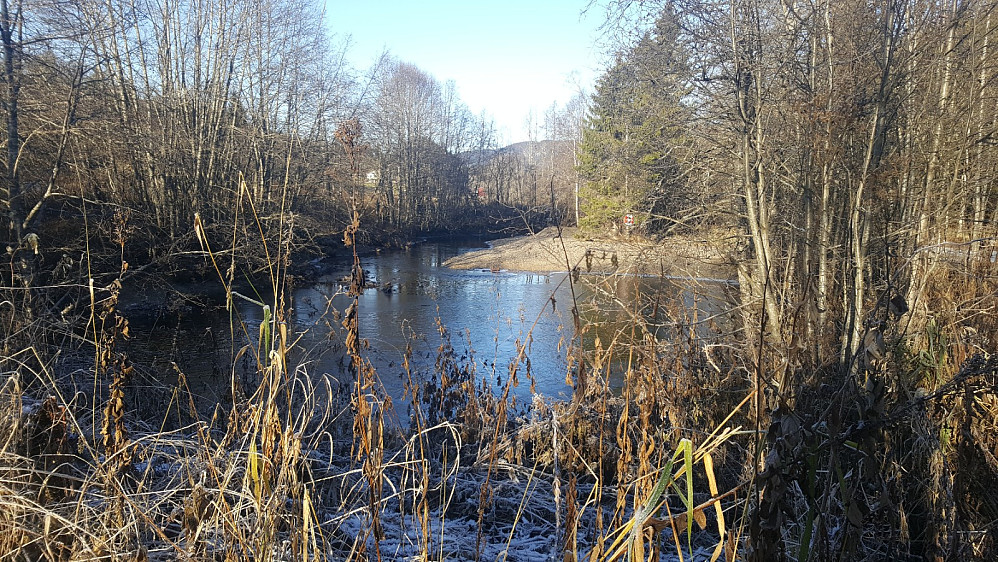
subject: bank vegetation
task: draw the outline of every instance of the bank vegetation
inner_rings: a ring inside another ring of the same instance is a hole
[[[619,36],[615,57],[590,98],[549,110],[539,142],[501,149],[487,117],[471,115],[455,91],[413,65],[387,56],[362,73],[343,63],[344,46],[325,34],[320,5],[302,0],[225,3],[0,1],[3,210],[8,253],[0,287],[0,414],[0,558],[15,560],[274,560],[506,559],[991,560],[998,551],[998,451],[995,342],[998,280],[995,3],[990,0],[709,1],[609,2],[607,30]],[[356,254],[360,245],[399,245],[450,228],[574,226],[605,251],[563,260],[569,283],[592,283],[600,293],[615,296],[613,242],[640,235],[665,247],[682,235],[738,280],[721,291],[729,312],[710,316],[694,303],[714,289],[690,284],[684,298],[632,294],[633,323],[612,332],[584,321],[587,303],[573,302],[568,330],[570,401],[517,403],[515,388],[532,384],[529,333],[511,364],[482,368],[441,320],[434,369],[417,372],[409,348],[399,354],[406,396],[389,397],[370,363],[357,298],[367,285]],[[217,286],[231,319],[226,399],[209,411],[197,407],[186,375],[174,364],[140,364],[124,350],[131,331],[121,295],[153,280],[195,278]],[[291,290],[303,259],[332,253],[351,267],[347,309],[324,311],[344,335],[342,372],[315,373],[300,359]],[[236,299],[256,307],[253,319],[239,317]]]

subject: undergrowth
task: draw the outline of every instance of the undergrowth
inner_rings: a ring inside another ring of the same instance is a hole
[[[120,345],[129,337],[129,323],[117,306],[128,263],[104,285],[71,282],[72,272],[60,260],[41,286],[30,247],[13,254],[1,308],[5,334],[0,405],[0,559],[7,560],[683,560],[876,560],[934,556],[940,559],[985,559],[995,552],[998,399],[993,334],[991,264],[975,263],[939,275],[929,285],[924,323],[882,306],[874,310],[867,344],[851,366],[824,366],[816,372],[789,369],[794,391],[773,387],[762,371],[773,366],[779,347],[740,346],[739,323],[703,313],[697,288],[670,299],[660,294],[632,295],[632,320],[611,331],[580,319],[586,303],[574,302],[573,362],[565,375],[575,390],[572,400],[560,403],[535,394],[527,411],[514,407],[514,387],[533,382],[526,333],[497,390],[484,383],[473,358],[458,358],[445,323],[438,322],[439,348],[431,373],[413,367],[411,346],[401,356],[407,410],[402,419],[369,359],[357,298],[366,286],[355,251],[346,309],[338,312],[349,380],[311,371],[295,354],[300,337],[290,313],[288,271],[292,216],[276,242],[261,236],[269,298],[247,297],[234,288],[235,252],[214,252],[196,223],[207,266],[216,272],[232,316],[229,400],[208,411],[198,406],[180,367],[171,365],[176,384],[159,388],[167,403],[140,411],[136,367]],[[592,283],[598,293],[614,294],[612,275],[567,281]],[[256,309],[258,322],[239,318],[237,299]],[[355,216],[343,238],[354,249],[360,220]],[[251,207],[236,231],[248,231],[259,222]],[[76,276],[91,279],[79,262]]]

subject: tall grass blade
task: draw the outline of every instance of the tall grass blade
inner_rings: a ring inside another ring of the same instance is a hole
[[[723,510],[719,501],[714,502],[715,513],[717,520],[719,539],[711,557],[710,562],[715,562],[720,556],[723,551],[726,538],[725,522]],[[715,475],[713,460],[711,455],[708,451],[703,457],[704,468],[708,481],[708,486],[712,497],[716,497],[719,493]]]

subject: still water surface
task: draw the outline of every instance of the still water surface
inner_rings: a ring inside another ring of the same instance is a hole
[[[520,359],[520,385],[515,391],[522,404],[532,398],[520,345],[525,346],[537,392],[549,398],[569,398],[573,389],[565,383],[569,368],[568,354],[574,333],[571,309],[577,302],[583,324],[590,324],[583,346],[591,348],[597,335],[605,344],[614,338],[629,334],[636,315],[661,327],[661,338],[675,322],[675,302],[706,317],[721,312],[718,298],[705,298],[688,283],[655,278],[582,276],[574,280],[565,272],[545,274],[481,270],[454,270],[442,265],[451,256],[483,247],[480,242],[463,243],[425,243],[408,249],[362,258],[361,263],[370,286],[358,297],[360,335],[370,346],[363,353],[377,371],[386,392],[398,402],[402,399],[404,374],[401,361],[407,345],[411,345],[413,373],[432,374],[442,341],[439,326],[446,326],[456,359],[473,367],[479,379],[498,389],[508,376],[510,365]],[[293,292],[293,332],[300,337],[291,361],[315,377],[328,374],[348,385],[351,381],[345,365],[339,314],[352,302],[341,280],[346,271],[339,271]],[[208,402],[224,401],[229,387],[228,378],[231,346],[218,342],[229,338],[228,315],[223,310],[204,327],[186,327],[197,344],[175,359]],[[263,316],[261,307],[241,300],[236,303],[251,336],[257,334]]]

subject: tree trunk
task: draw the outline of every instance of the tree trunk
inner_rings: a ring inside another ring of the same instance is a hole
[[[15,44],[14,33],[19,24],[21,5],[17,2],[15,14],[11,14],[8,0],[0,0],[0,40],[2,44],[4,61],[5,101],[7,112],[7,137],[6,186],[9,217],[9,227],[13,232],[15,240],[19,243],[21,239],[24,203],[22,197],[18,168],[18,159],[20,151],[18,99],[20,84],[18,54]]]

